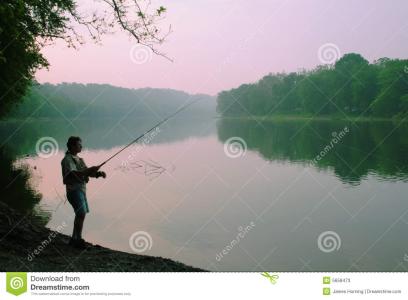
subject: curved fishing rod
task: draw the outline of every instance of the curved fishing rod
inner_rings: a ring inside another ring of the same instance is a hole
[[[161,121],[153,127],[146,131],[141,135],[139,136],[124,147],[111,156],[101,164],[98,166],[99,168],[106,164],[109,161],[127,148],[136,142],[150,132],[176,115],[191,105],[199,101],[201,99],[197,99],[197,100],[191,102],[185,105],[172,114]]]

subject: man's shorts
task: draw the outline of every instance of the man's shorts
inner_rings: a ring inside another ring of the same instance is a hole
[[[89,212],[88,202],[85,194],[84,191],[78,189],[78,190],[67,191],[67,198],[69,202],[72,206],[76,215],[83,215]]]

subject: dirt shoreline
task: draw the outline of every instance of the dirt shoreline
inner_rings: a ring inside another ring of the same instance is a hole
[[[114,250],[97,245],[89,244],[88,250],[79,250],[67,245],[69,237],[40,225],[39,219],[34,215],[20,213],[0,201],[0,272],[16,271],[35,272],[201,272],[205,270],[186,265],[166,258],[134,254]]]

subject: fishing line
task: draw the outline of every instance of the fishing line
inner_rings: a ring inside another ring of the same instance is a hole
[[[64,203],[65,204],[67,200],[66,196],[65,198],[61,197],[61,195],[60,195],[54,185],[54,189],[56,193],[58,198],[60,198],[60,200],[57,206],[53,212],[56,213],[56,212],[59,208],[62,203]]]
[[[137,173],[142,174],[147,177],[151,180],[159,176],[168,170],[167,168],[163,166],[159,163],[149,159],[148,161],[144,160],[133,161],[124,165],[122,165],[114,169],[116,170],[118,169],[124,172],[131,171],[135,170]],[[174,167],[173,166],[172,171],[174,171]]]
[[[99,168],[106,164],[108,162],[120,153],[142,138],[150,132],[170,119],[188,107],[202,99],[198,99],[183,106],[172,114],[167,117],[148,130],[143,133],[143,134],[139,136],[124,147],[111,156],[101,164],[100,163]],[[144,172],[146,176],[148,176],[153,174],[158,176],[167,170],[155,162],[151,163],[141,160],[145,165]],[[65,203],[68,199],[61,197],[56,188],[54,186],[54,189],[58,197],[61,199],[56,208],[53,212],[55,213],[58,210],[62,203]],[[143,167],[143,165],[138,165],[138,167]],[[147,166],[151,169],[148,171]]]

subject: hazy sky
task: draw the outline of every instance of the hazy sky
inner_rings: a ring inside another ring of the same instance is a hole
[[[192,93],[215,94],[220,91],[258,80],[269,72],[295,71],[301,68],[309,69],[321,63],[322,59],[319,55],[319,49],[329,48],[328,52],[334,49],[336,53],[358,52],[370,61],[385,56],[393,58],[408,58],[408,0],[403,0],[160,0],[151,0],[155,6],[163,5],[168,9],[167,17],[163,24],[172,24],[173,32],[160,49],[174,59],[173,63],[159,56],[143,57],[137,55],[138,48],[134,48],[135,42],[119,31],[114,35],[104,37],[102,47],[89,42],[78,50],[66,48],[64,43],[58,43],[43,50],[51,65],[49,71],[42,70],[37,73],[37,79],[41,82],[57,83],[62,82],[104,83],[131,88],[150,87],[179,89]]]

